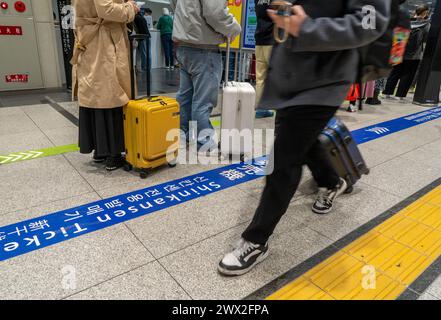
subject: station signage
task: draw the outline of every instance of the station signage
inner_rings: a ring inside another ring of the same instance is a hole
[[[6,75],[5,78],[6,83],[28,83],[29,81],[29,75],[27,74],[14,74],[10,75]]]
[[[23,31],[21,26],[1,26],[0,24],[0,35],[13,36],[21,36],[23,35]]]

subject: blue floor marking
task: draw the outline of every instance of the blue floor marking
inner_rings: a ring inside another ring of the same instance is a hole
[[[0,227],[0,262],[5,260],[37,250],[105,228],[183,203],[260,178],[265,175],[266,157],[260,157],[251,163],[230,165],[140,190],[47,215],[6,226]],[[433,120],[441,118],[441,106],[421,112],[361,129],[352,132],[355,140],[360,144],[368,142]]]
[[[416,126],[441,118],[441,107],[434,108],[428,109],[425,111],[416,113],[399,118],[374,125],[364,128],[352,131],[352,135],[359,145],[360,144],[366,143],[403,130]]]

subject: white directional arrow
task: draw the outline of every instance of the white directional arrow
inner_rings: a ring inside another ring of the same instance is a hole
[[[0,160],[0,164],[3,164],[10,161],[12,158],[13,157],[5,156],[0,156],[0,159],[5,159],[1,161]]]
[[[35,155],[31,158],[36,158],[44,154],[44,152],[33,151],[30,153],[34,153]]]
[[[11,161],[9,162],[14,162],[20,160],[22,157],[22,155],[16,154],[11,154],[8,156],[13,157]]]
[[[33,156],[33,154],[29,152],[30,153],[19,153],[24,156],[22,159],[22,160],[26,160]]]

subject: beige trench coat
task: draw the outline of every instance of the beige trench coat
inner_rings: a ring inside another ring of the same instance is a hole
[[[75,11],[75,30],[76,38],[73,58],[71,62],[73,66],[73,96],[78,98],[80,106],[101,109],[110,109],[128,104],[131,90],[130,81],[130,60],[129,43],[126,24],[133,21],[135,16],[135,11],[132,5],[124,2],[124,0],[73,0]]]

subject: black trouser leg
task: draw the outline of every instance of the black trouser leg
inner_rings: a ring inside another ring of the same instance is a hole
[[[274,157],[274,170],[266,179],[266,183],[259,206],[251,223],[242,236],[246,240],[259,244],[265,244],[268,240],[281,218],[285,213],[298,187],[302,173],[302,166],[307,162],[306,157],[314,146],[317,141],[319,135],[336,112],[338,108],[334,107],[312,106],[298,106],[278,111],[277,115],[278,119],[277,133],[273,151]],[[327,170],[320,170],[320,161],[317,159],[312,159],[313,163],[317,166],[315,172],[320,172],[321,179],[328,181],[325,177]],[[313,152],[309,155],[313,157],[317,154]],[[334,178],[332,177],[329,182]]]
[[[306,163],[310,170],[319,188],[333,189],[340,183],[340,178],[329,160],[328,154],[327,153],[318,140],[317,140],[309,151],[306,156]]]
[[[406,97],[415,78],[420,62],[420,60],[404,60],[402,68],[403,70],[397,92],[397,97],[402,97],[402,98]]]
[[[402,74],[402,67],[403,63],[396,66],[392,69],[391,73],[388,78],[387,81],[383,94],[388,95],[393,95],[400,79]]]

